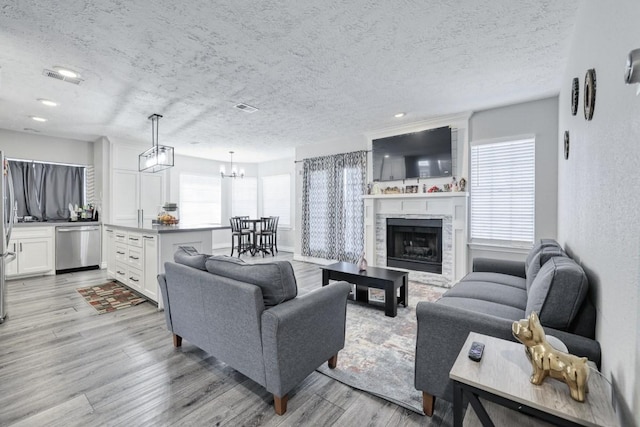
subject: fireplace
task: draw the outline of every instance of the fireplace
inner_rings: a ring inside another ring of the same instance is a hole
[[[442,274],[442,219],[421,219],[387,218],[387,237],[386,241],[387,251],[387,266]]]

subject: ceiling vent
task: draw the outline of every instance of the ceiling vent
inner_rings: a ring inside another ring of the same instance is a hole
[[[71,77],[67,77],[59,73],[59,72],[47,69],[43,69],[43,75],[49,77],[63,81],[78,85],[84,80],[82,79],[77,77],[73,78]]]
[[[249,105],[247,104],[242,103],[235,105],[235,109],[236,108],[243,111],[248,113],[252,113],[259,110],[257,108]]]

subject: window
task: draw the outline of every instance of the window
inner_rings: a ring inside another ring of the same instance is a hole
[[[490,141],[482,143],[472,143],[471,150],[470,204],[471,208],[471,241],[477,243],[509,244],[518,245],[532,243],[534,238],[535,178],[535,142],[533,138],[505,141]]]
[[[232,179],[232,192],[231,196],[232,200],[232,216],[248,216],[251,218],[257,218],[257,178],[246,177],[241,179]]]
[[[287,174],[280,175],[266,176],[262,178],[262,216],[279,216],[279,226],[291,226],[290,204],[291,198],[290,174]]]
[[[180,190],[180,219],[181,223],[192,224],[221,224],[221,178],[218,176],[186,174],[181,173],[179,186]]]
[[[34,161],[9,160],[8,164],[13,178],[13,186],[17,211],[16,215],[20,217],[27,215],[43,220],[55,220],[68,219],[70,215],[69,205],[83,207],[87,202],[87,191],[86,167]],[[93,198],[88,201],[93,202]]]

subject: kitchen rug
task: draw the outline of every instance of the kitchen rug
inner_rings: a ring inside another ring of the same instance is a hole
[[[130,290],[116,282],[109,282],[104,284],[81,288],[76,289],[91,306],[100,314],[111,312],[140,304],[148,300]]]
[[[345,347],[339,352],[337,367],[330,370],[325,362],[317,371],[352,387],[375,395],[422,415],[422,393],[414,388],[414,365],[417,324],[415,308],[419,301],[437,301],[447,289],[409,281],[409,306],[398,305],[397,317],[386,317],[382,307],[373,307],[367,304],[349,300],[347,309]],[[437,405],[444,400],[436,399]],[[374,295],[374,301],[379,296]]]

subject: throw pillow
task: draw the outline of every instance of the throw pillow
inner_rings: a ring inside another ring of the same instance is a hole
[[[569,327],[586,297],[588,289],[588,284],[585,272],[576,262],[567,257],[553,257],[542,266],[531,286],[529,292],[525,314],[526,318],[535,310],[538,314],[541,324],[548,327],[565,330]]]
[[[235,258],[224,256],[211,256],[206,261],[206,268],[208,272],[225,277],[252,284],[261,287],[265,307],[271,307],[296,297],[297,293],[297,285],[295,276],[291,264],[286,261],[278,261],[269,263],[253,264],[248,264]]]
[[[526,289],[528,293],[531,287],[531,286],[542,266],[550,259],[557,256],[567,256],[562,248],[554,246],[547,246],[541,248],[532,258],[529,263],[526,270]]]
[[[201,254],[193,247],[191,246],[179,246],[178,250],[174,253],[174,262],[195,268],[201,270],[206,271],[205,261],[211,255]]]
[[[534,258],[543,248],[548,247],[552,247],[561,248],[559,243],[553,239],[541,239],[537,241],[529,252],[527,257],[525,261],[525,271],[529,270],[529,266]]]

